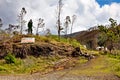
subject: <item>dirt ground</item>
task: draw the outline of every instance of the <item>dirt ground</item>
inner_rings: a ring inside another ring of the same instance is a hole
[[[120,78],[116,76],[112,73],[111,72],[107,73],[104,73],[102,72],[103,68],[107,67],[108,66],[104,64],[104,66],[102,61],[103,60],[100,60],[104,58],[96,58],[82,65],[78,65],[72,68],[68,69],[61,70],[59,71],[51,72],[47,74],[42,75],[38,73],[27,75],[3,75],[0,76],[0,80],[120,80]],[[102,65],[103,67],[98,68],[97,70],[96,68],[94,69],[95,64],[96,65],[100,65],[100,66]],[[89,73],[90,74],[85,74],[85,72]],[[93,71],[96,70],[96,72]],[[91,74],[93,75],[90,75]]]
[[[54,72],[44,75],[35,74],[31,75],[21,75],[17,76],[19,75],[15,76],[16,75],[12,76],[14,75],[0,76],[0,80],[120,80],[120,78],[116,77],[118,76],[111,75],[97,76],[83,76],[69,75],[65,72],[67,71],[60,71],[58,72]]]

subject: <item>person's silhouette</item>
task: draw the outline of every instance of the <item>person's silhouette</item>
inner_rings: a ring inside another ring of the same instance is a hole
[[[30,21],[28,23],[28,34],[32,34],[32,31],[33,23],[31,18]]]

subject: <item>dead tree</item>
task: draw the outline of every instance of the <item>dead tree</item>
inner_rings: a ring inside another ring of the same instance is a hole
[[[39,18],[36,31],[36,35],[40,34],[39,33],[39,28],[41,28],[45,27],[44,19]]]
[[[45,35],[47,36],[51,35],[51,33],[50,29],[46,29],[46,31]]]
[[[2,27],[3,23],[2,24],[2,19],[0,17],[0,29]]]
[[[70,16],[66,16],[65,23],[64,22],[65,28],[65,35],[67,38],[68,29],[69,25],[71,22]]]
[[[17,25],[9,24],[9,27],[4,30],[9,34],[13,33],[14,34],[13,32],[16,32],[16,29],[18,29],[19,25]]]
[[[57,15],[57,23],[58,35],[59,41],[60,39],[61,33],[61,29],[62,31],[63,29],[61,26],[61,13],[63,5],[62,0],[59,0],[58,2]]]
[[[72,35],[73,25],[74,23],[77,17],[78,16],[74,15],[72,17],[72,22],[71,29],[71,33]]]
[[[24,19],[25,14],[27,13],[25,8],[23,7],[19,15],[18,14],[18,18],[20,29],[20,34],[22,34],[23,30],[23,26],[25,25],[26,21]]]

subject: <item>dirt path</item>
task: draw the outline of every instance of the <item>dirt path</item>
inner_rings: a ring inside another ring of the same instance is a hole
[[[49,74],[42,76],[38,74],[33,75],[29,75],[25,76],[26,75],[22,76],[0,76],[0,80],[120,80],[118,77],[111,75],[97,76],[83,76],[69,75],[64,72],[63,73],[55,72],[51,74]]]
[[[69,69],[62,70],[60,71],[52,72],[48,74],[44,75],[41,75],[38,73],[30,75],[26,75],[12,76],[13,75],[7,76],[0,76],[0,80],[120,80],[120,78],[119,78],[116,76],[111,72],[109,70],[107,63],[107,61],[102,60],[105,58],[102,56],[99,57],[94,59],[86,63],[81,65],[77,65],[76,67]]]

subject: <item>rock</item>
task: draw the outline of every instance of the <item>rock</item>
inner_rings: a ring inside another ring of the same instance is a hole
[[[94,56],[87,53],[86,53],[81,56],[83,56],[89,60],[94,58]]]
[[[80,49],[80,47],[76,47],[73,51],[71,55],[72,57],[76,57],[83,56],[89,60],[94,58],[94,56],[87,53],[85,53],[83,54]]]
[[[80,47],[76,47],[75,50],[74,49],[71,55],[73,57],[77,57],[81,55],[82,55],[82,53],[80,49]]]

